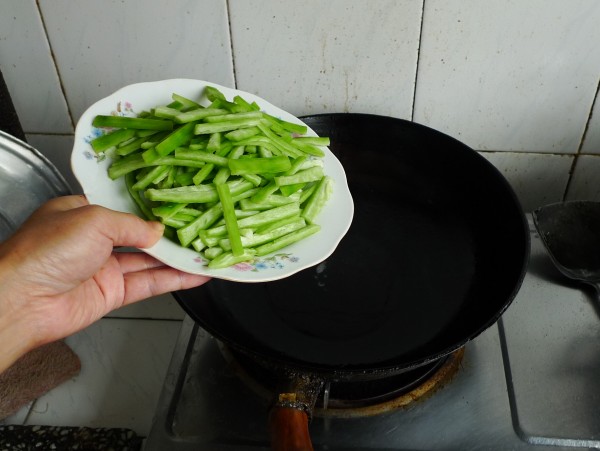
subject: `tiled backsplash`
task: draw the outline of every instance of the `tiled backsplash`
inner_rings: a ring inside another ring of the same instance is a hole
[[[386,115],[417,121],[449,134],[477,150],[501,170],[519,195],[525,210],[564,199],[600,199],[600,102],[595,103],[600,77],[600,5],[596,0],[479,1],[475,0],[281,0],[134,0],[112,1],[82,0],[4,0],[0,5],[0,66],[29,141],[52,160],[78,192],[69,164],[74,125],[87,106],[129,83],[170,78],[198,78],[252,92],[296,115],[329,112],[360,112]]]

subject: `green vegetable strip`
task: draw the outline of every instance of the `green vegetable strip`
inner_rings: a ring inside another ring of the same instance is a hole
[[[156,152],[161,156],[166,156],[177,148],[185,144],[193,137],[195,123],[190,123],[182,126],[174,131],[162,141],[156,145]]]
[[[308,129],[309,128],[305,125],[292,123],[275,117],[268,114],[264,113],[264,117],[268,119],[271,123],[276,124],[287,131],[292,133],[296,133],[302,135],[307,133]]]
[[[275,173],[287,171],[291,168],[291,163],[288,157],[284,156],[276,156],[269,158],[265,158],[233,159],[228,159],[228,165],[232,175],[253,174]]]
[[[265,136],[254,136],[237,142],[235,143],[238,145],[242,145],[246,147],[251,146],[258,146],[266,148],[274,154],[279,156],[283,155],[283,151],[274,143],[270,139]]]
[[[227,158],[214,154],[208,152],[188,150],[184,148],[180,148],[175,153],[175,158],[179,159],[190,160],[195,160],[207,163],[210,163],[218,166],[227,167],[230,160]]]
[[[93,120],[92,125],[99,128],[106,127],[129,129],[160,130],[173,130],[173,122],[166,120],[141,118],[121,116],[103,115],[97,115]]]
[[[205,118],[215,115],[222,115],[227,113],[228,111],[224,109],[212,108],[200,108],[184,112],[183,112],[174,117],[174,121],[178,123],[186,123],[198,121]]]
[[[290,196],[299,191],[307,184],[303,183],[299,183],[297,184],[284,185],[280,187],[279,188],[279,189],[282,195],[286,196]]]
[[[166,177],[158,186],[158,188],[163,189],[171,188],[174,185],[175,181],[175,176],[178,170],[178,168],[172,165]]]
[[[297,201],[283,206],[274,208],[270,210],[264,211],[248,217],[238,220],[238,228],[255,228],[289,217],[297,215],[300,210]],[[215,227],[206,231],[208,236],[214,237],[217,236],[224,236],[226,233],[226,229],[223,225],[219,227]]]
[[[132,189],[138,191],[146,188],[152,183],[159,177],[167,175],[170,169],[169,166],[157,166],[151,170],[143,177],[135,183],[132,187]]]
[[[154,134],[150,137],[146,139],[146,140],[141,146],[142,149],[148,149],[152,147],[154,147],[161,141],[167,137],[170,132],[168,131],[162,131],[160,132],[154,132]]]
[[[258,111],[260,108],[254,103],[255,104],[250,104],[244,99],[241,96],[237,95],[233,97],[233,102],[242,107],[246,110],[249,111]]]
[[[205,118],[205,122],[210,123],[221,122],[242,120],[249,119],[263,119],[263,113],[256,111],[252,111],[250,112],[233,113],[221,115],[215,115]]]
[[[322,147],[331,145],[330,144],[330,138],[328,137],[296,137],[291,141],[300,144],[304,144],[316,146],[320,146]]]
[[[231,131],[225,134],[225,138],[229,139],[231,141],[241,141],[252,137],[260,133],[260,129],[257,127],[248,127],[250,128],[245,128]]]
[[[230,171],[229,169],[225,167],[221,167],[217,172],[213,179],[213,183],[216,185],[222,184],[226,182],[230,175]]]
[[[205,203],[218,201],[218,195],[214,185],[202,185],[196,186],[192,185],[162,190],[158,189],[148,189],[145,193],[147,198],[152,201],[172,202],[181,203]],[[237,181],[227,182],[230,187],[231,194],[234,196],[254,187],[250,182],[244,180],[240,182]]]
[[[109,177],[114,180],[130,172],[152,166],[169,165],[185,166],[195,168],[201,168],[206,164],[201,161],[178,159],[174,157],[162,157],[150,163],[145,161],[144,160],[141,154],[132,154],[128,156],[116,161],[109,167],[108,172]]]
[[[184,226],[187,222],[186,221],[175,218],[163,218],[165,219],[161,219],[161,222],[166,225],[174,228],[177,229]]]
[[[154,115],[157,117],[172,120],[181,113],[181,111],[177,109],[168,107],[166,106],[159,106],[154,109]]]
[[[157,220],[156,216],[152,212],[150,208],[144,201],[141,196],[139,192],[132,189],[135,182],[135,177],[133,173],[125,174],[125,184],[128,191],[130,195],[144,216],[149,220]]]
[[[303,155],[299,150],[282,139],[266,127],[263,123],[259,123],[257,127],[262,131],[265,136],[272,140],[275,145],[281,149],[288,155],[294,157],[298,157]]]
[[[303,210],[302,215],[309,224],[314,224],[315,219],[331,196],[333,188],[333,181],[329,176],[325,176],[321,181],[312,195],[308,200]]]
[[[218,184],[216,187],[222,207],[227,231],[231,246],[231,250],[234,257],[238,257],[244,253],[244,249],[239,231],[237,219],[235,215],[234,206],[229,189],[228,185],[224,184]]]
[[[242,177],[247,180],[251,182],[255,186],[259,186],[262,182],[263,178],[256,174],[243,174]]]
[[[141,137],[148,137],[157,133],[157,131],[155,130],[136,130],[136,136]]]
[[[215,165],[211,163],[207,163],[193,176],[192,181],[195,185],[200,185],[209,175],[212,171],[214,169]]]
[[[177,101],[173,101],[166,105],[166,106],[170,108],[181,110],[183,109],[184,105],[181,103]]]
[[[116,154],[121,156],[125,156],[130,154],[141,148],[142,143],[147,141],[147,137],[140,137],[123,146],[117,148]]]
[[[252,249],[245,249],[243,254],[239,256],[235,256],[230,252],[223,253],[213,259],[209,262],[208,267],[212,269],[219,269],[224,268],[243,262],[248,261],[252,259],[255,253]]]
[[[171,217],[186,207],[187,203],[166,203],[152,209],[152,212],[158,217],[166,219]]]
[[[191,244],[194,249],[198,252],[200,252],[206,248],[206,246],[203,241],[199,238],[196,238]]]
[[[221,147],[221,142],[222,134],[221,132],[218,132],[210,134],[209,139],[207,143],[206,150],[212,152],[217,152]]]
[[[97,153],[99,153],[116,146],[121,143],[128,140],[134,136],[135,136],[135,130],[124,129],[122,130],[116,130],[93,139],[90,143],[93,149]]]
[[[197,237],[199,232],[206,229],[216,222],[222,215],[223,210],[221,204],[217,203],[204,212],[195,220],[178,230],[177,234],[180,242],[185,248]],[[232,196],[234,203],[252,195],[257,190],[253,189],[249,189],[233,196]]]
[[[317,184],[309,184],[309,187],[304,189],[303,190],[301,194],[300,201],[299,201],[302,206],[309,198],[310,198],[317,187]]]
[[[260,157],[265,158],[270,158],[273,156],[272,152],[263,146],[259,146],[258,149],[258,153]]]
[[[201,108],[200,104],[192,100],[178,94],[174,93],[172,95],[172,100],[180,105],[182,110],[186,110],[194,108]]]
[[[254,202],[249,199],[245,199],[240,202],[240,207],[244,210],[266,210],[270,209],[274,207],[285,205],[294,202],[298,202],[300,196],[291,197],[273,194],[267,197],[264,201],[260,202]]]
[[[231,174],[228,167],[221,167],[213,179],[213,183],[216,185],[220,184],[225,183]],[[229,159],[235,159],[239,158],[243,155],[244,151],[244,146],[238,146],[231,151],[229,155]]]
[[[255,234],[261,235],[266,234],[274,230],[300,220],[304,222],[304,226],[306,224],[305,220],[299,216],[291,216],[286,218],[269,223],[263,226],[259,227],[255,229]]]
[[[283,176],[275,177],[275,183],[279,186],[296,184],[301,183],[306,183],[320,180],[324,175],[323,168],[318,166],[312,168],[301,171],[293,175],[287,176]]]
[[[209,101],[213,102],[217,100],[225,100],[225,96],[224,95],[219,89],[212,86],[206,86],[204,92],[206,96]]]
[[[208,247],[210,248],[204,251],[204,255],[207,259],[211,260],[215,258],[224,253],[223,249],[219,247]]]
[[[311,155],[319,157],[323,157],[325,154],[323,150],[315,146],[308,144],[296,141],[297,140],[292,140],[291,143],[293,145],[297,148],[303,152],[308,154]]]
[[[203,134],[210,134],[212,133],[229,131],[241,128],[256,126],[260,123],[261,119],[255,118],[257,119],[248,119],[232,121],[221,122],[213,123],[200,123],[195,126],[194,132],[196,135]]]
[[[262,256],[276,251],[291,244],[301,240],[319,231],[321,226],[314,224],[312,224],[276,239],[268,243],[255,248],[257,256]]]
[[[267,185],[263,187],[252,197],[252,201],[257,202],[257,203],[262,202],[270,195],[276,192],[279,188],[273,180],[272,182],[267,183]]]
[[[266,243],[300,229],[306,226],[305,220],[301,218],[298,218],[293,221],[280,227],[272,229],[271,231],[261,234],[254,234],[250,237],[241,237],[241,244],[245,247],[255,247]],[[219,241],[219,245],[226,251],[231,251],[232,249],[230,239],[223,239]]]
[[[186,214],[181,212],[179,213],[178,213],[172,217],[174,219],[184,221],[186,224],[196,219],[196,216],[194,215]]]

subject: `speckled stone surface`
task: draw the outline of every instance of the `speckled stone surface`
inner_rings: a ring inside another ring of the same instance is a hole
[[[45,451],[54,450],[65,451],[69,450],[86,451],[137,451],[141,449],[142,443],[142,438],[136,435],[134,431],[127,429],[119,429],[76,427],[34,426],[6,425],[8,426],[0,426],[0,451],[33,450],[41,450]]]

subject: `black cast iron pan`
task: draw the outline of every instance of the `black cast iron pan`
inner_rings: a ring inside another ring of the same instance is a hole
[[[373,378],[414,369],[455,351],[493,324],[506,309],[518,291],[525,273],[529,252],[529,228],[516,196],[501,173],[476,152],[453,138],[432,129],[404,120],[373,115],[340,113],[309,116],[301,119],[320,135],[331,137],[331,150],[343,163],[355,205],[355,216],[349,231],[333,254],[325,262],[279,281],[251,284],[213,280],[203,287],[176,293],[176,298],[190,316],[213,335],[233,348],[272,365],[332,379]]]

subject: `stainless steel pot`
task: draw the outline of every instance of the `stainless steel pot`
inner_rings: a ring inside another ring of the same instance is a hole
[[[71,189],[63,177],[53,164],[36,149],[24,142],[0,130],[0,241],[5,240],[23,223],[32,212],[49,199],[71,193]]]

